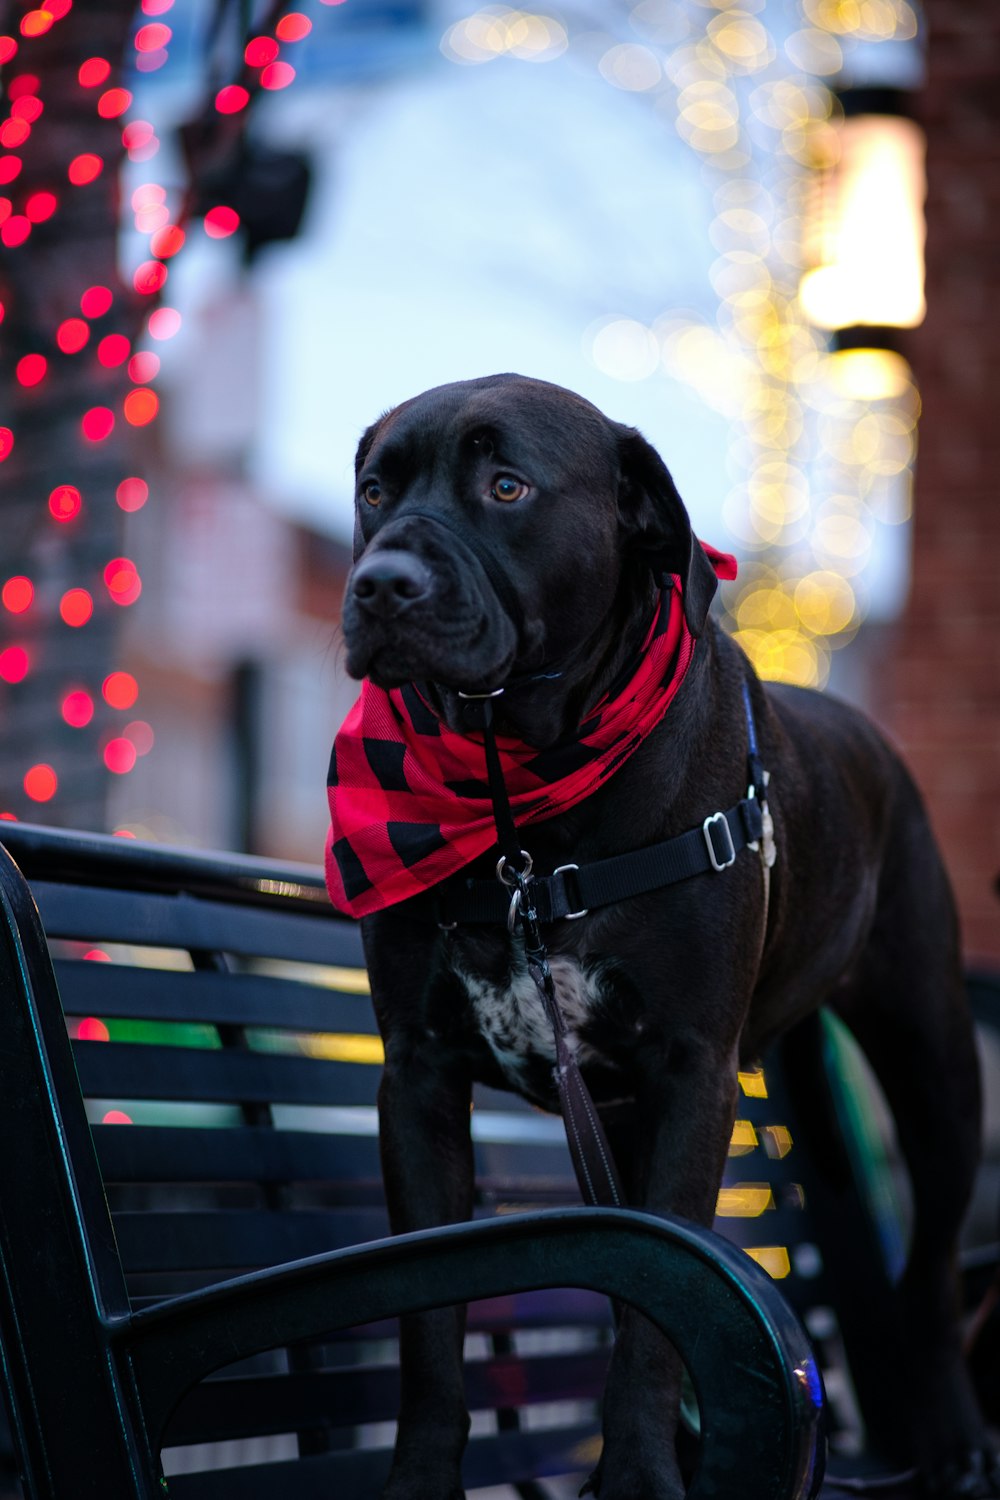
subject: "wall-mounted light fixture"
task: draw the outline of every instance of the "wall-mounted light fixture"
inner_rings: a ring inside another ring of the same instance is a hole
[[[830,159],[819,167],[805,238],[806,270],[800,284],[800,304],[812,324],[831,331],[834,354],[834,379],[846,394],[872,400],[897,394],[911,377],[897,346],[899,330],[917,326],[924,317],[924,134],[907,112],[908,94],[894,88],[858,87],[836,93],[834,132],[829,137]]]

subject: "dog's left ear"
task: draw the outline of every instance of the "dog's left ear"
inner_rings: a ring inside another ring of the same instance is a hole
[[[620,472],[618,501],[620,522],[629,546],[647,556],[653,572],[677,574],[682,579],[685,619],[693,636],[701,635],[718,583],[716,572],[691,528],[688,515],[670,473],[657,452],[636,429],[614,423],[619,447]]]

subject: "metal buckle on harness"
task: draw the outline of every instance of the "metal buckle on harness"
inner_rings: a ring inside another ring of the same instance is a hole
[[[730,827],[724,812],[719,811],[705,819],[702,825],[702,830],[712,867],[717,873],[730,867],[736,861],[736,851]],[[711,831],[713,825],[720,825],[724,830],[728,849],[720,862]]]
[[[568,912],[564,914],[564,919],[569,920],[575,920],[581,918],[589,913],[589,908],[583,908],[573,912]],[[569,871],[578,871],[579,867],[576,863],[571,863],[556,868],[553,873],[553,878],[561,873]]]

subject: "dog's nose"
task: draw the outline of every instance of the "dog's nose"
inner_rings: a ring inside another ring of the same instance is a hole
[[[350,587],[354,598],[362,608],[372,614],[387,616],[399,614],[426,595],[430,586],[430,573],[420,559],[407,551],[386,549],[360,560],[354,568]]]

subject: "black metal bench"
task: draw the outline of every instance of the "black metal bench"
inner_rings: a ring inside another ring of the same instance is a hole
[[[641,1214],[551,1206],[576,1202],[560,1124],[484,1090],[476,1099],[477,1223],[370,1244],[386,1232],[373,1119],[379,1052],[366,997],[358,932],[329,909],[317,870],[153,848],[122,840],[5,824],[2,838],[31,883],[0,848],[0,1331],[4,1377],[25,1490],[32,1500],[195,1500],[307,1500],[374,1495],[387,1469],[396,1396],[393,1318],[403,1311],[470,1299],[468,1382],[475,1423],[465,1471],[468,1488],[511,1483],[526,1500],[549,1495],[548,1477],[586,1473],[599,1451],[598,1398],[610,1340],[606,1295],[637,1305],[665,1330],[686,1358],[701,1409],[701,1447],[691,1495],[729,1494],[737,1473],[741,1500],[794,1500],[816,1490],[818,1381],[809,1343],[769,1279],[740,1252],[702,1230]]]

